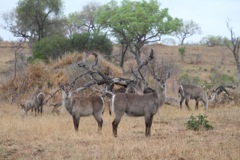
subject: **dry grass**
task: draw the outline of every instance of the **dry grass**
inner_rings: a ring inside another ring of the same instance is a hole
[[[20,107],[7,105],[3,105],[0,109],[0,159],[93,159],[171,159],[175,160],[192,159],[216,159],[220,160],[231,159],[240,159],[240,154],[239,150],[240,142],[240,118],[239,120],[240,111],[240,107],[221,107],[217,109],[211,109],[204,111],[201,109],[197,111],[193,110],[189,111],[185,109],[181,110],[173,107],[163,106],[153,120],[152,135],[149,139],[144,136],[145,125],[143,117],[135,118],[124,116],[119,126],[118,137],[114,138],[112,134],[111,122],[115,116],[109,116],[107,112],[104,113],[104,123],[102,135],[97,134],[97,124],[93,117],[81,118],[79,132],[75,133],[71,117],[63,108],[59,116],[50,114],[50,108],[45,107],[44,114],[35,117],[33,113],[23,117],[20,111]],[[206,114],[211,125],[215,128],[210,131],[196,131],[186,130],[185,123],[192,114],[195,115],[202,114]]]
[[[163,106],[153,120],[152,135],[150,138],[146,138],[144,134],[145,130],[144,117],[134,118],[124,116],[119,126],[118,134],[118,138],[112,137],[112,130],[111,126],[114,116],[109,116],[106,110],[104,114],[104,123],[102,135],[97,134],[97,124],[93,117],[82,118],[80,124],[79,133],[75,133],[71,117],[63,108],[58,116],[51,113],[52,107],[45,106],[43,115],[39,115],[35,117],[33,112],[26,116],[23,115],[19,106],[7,104],[0,104],[0,159],[61,159],[159,159],[182,160],[215,159],[220,160],[231,159],[235,160],[240,159],[240,154],[239,150],[240,144],[240,107],[236,107],[237,105],[222,106],[203,111],[202,109],[189,111],[185,108],[181,110],[170,106]],[[207,47],[187,46],[187,52],[183,63],[181,60],[178,51],[178,47],[172,47],[156,44],[148,47],[153,48],[158,59],[164,58],[171,59],[176,62],[183,71],[187,71],[192,75],[207,79],[211,73],[210,71],[213,67],[220,66],[222,71],[231,75],[235,75],[236,71],[233,56],[226,48],[218,47]],[[32,84],[44,85],[47,93],[51,93],[56,90],[58,82],[67,81],[67,77],[64,71],[65,68],[75,62],[82,59],[82,55],[75,53],[71,55],[66,55],[60,60],[54,63],[47,65],[40,63],[28,67],[17,81],[12,86],[11,81],[1,82],[1,98],[10,96],[6,94],[15,89],[21,84],[26,83],[30,93],[34,86]],[[202,114],[206,114],[211,125],[215,128],[209,131],[196,131],[186,130],[185,123],[192,114],[195,115]],[[13,51],[9,49],[9,43],[0,43],[0,73],[4,73],[12,65]],[[122,72],[119,68],[100,57],[100,63],[102,67],[111,67],[115,76],[121,76]],[[167,83],[167,95],[176,96],[176,91],[177,87],[176,80],[171,78]],[[196,54],[201,54],[201,63],[195,64]],[[47,82],[53,83],[53,89],[47,89]],[[149,53],[150,48],[146,48],[146,53]],[[1,74],[0,79],[5,79]],[[190,105],[195,104],[192,100]]]

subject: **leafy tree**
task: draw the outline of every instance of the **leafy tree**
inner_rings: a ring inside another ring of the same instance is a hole
[[[95,33],[94,35],[93,33],[92,46],[92,50],[94,50],[98,51],[106,56],[106,58],[111,59],[112,49],[113,51],[113,45],[110,39],[109,40],[105,34],[99,34]]]
[[[61,0],[19,0],[16,10],[14,10],[8,13],[3,14],[3,17],[6,23],[4,24],[7,24],[3,27],[8,30],[14,34],[15,35],[13,36],[26,38],[33,41],[37,40],[39,41],[43,38],[47,36],[52,35],[57,32],[58,33],[62,33],[63,35],[63,25],[64,21],[61,17],[63,4]]]
[[[32,50],[33,51],[33,55],[30,60],[33,61],[37,59],[40,59],[46,62],[48,62],[50,58],[55,59],[66,53],[66,52],[70,50],[70,43],[68,39],[62,36],[55,36],[53,37],[49,37],[43,38],[35,44]]]
[[[87,33],[75,34],[73,35],[71,39],[71,43],[73,50],[76,50],[80,52],[89,52],[98,51],[103,54],[109,59],[112,52],[113,48],[112,42],[108,39],[106,35],[98,33],[91,33],[85,32]]]
[[[76,12],[69,14],[67,20],[68,18],[68,24],[69,36],[71,36],[75,33],[91,32],[91,33],[95,32],[99,30],[99,26],[96,23],[96,12],[97,10],[100,6],[100,4],[95,2],[92,2],[83,7],[83,8],[81,12]]]
[[[172,18],[168,13],[168,8],[160,9],[160,5],[157,0],[151,0],[148,2],[144,0],[140,1],[123,0],[120,5],[114,0],[112,0],[107,4],[99,8],[97,15],[97,23],[101,24],[105,29],[109,29],[111,33],[117,40],[122,46],[122,51],[121,66],[123,66],[125,54],[126,54],[128,50],[135,55],[135,58],[138,64],[140,64],[141,48],[146,44],[151,42],[155,42],[160,40],[162,35],[167,35],[177,30],[180,25],[180,20],[176,18]]]
[[[72,48],[77,51],[80,52],[88,51],[90,48],[90,33],[83,33],[77,34],[78,33],[74,34],[73,35],[70,39]]]
[[[201,34],[202,31],[201,30],[200,26],[198,24],[191,20],[192,21],[185,21],[181,23],[181,27],[175,32],[172,34],[175,36],[179,39],[181,45],[185,44],[184,43],[184,41],[185,39],[190,37],[196,34]]]

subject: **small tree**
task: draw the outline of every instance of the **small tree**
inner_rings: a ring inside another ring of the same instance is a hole
[[[190,37],[196,34],[201,34],[202,31],[201,30],[200,26],[198,24],[191,20],[192,21],[186,21],[181,23],[181,27],[176,31],[172,34],[175,36],[179,39],[181,45],[185,44],[184,43],[184,41],[185,39]]]
[[[226,22],[228,30],[230,31],[231,37],[231,44],[228,44],[227,46],[231,51],[233,53],[234,57],[237,67],[237,77],[239,83],[240,80],[240,61],[239,57],[240,41],[240,37],[237,37],[234,32],[232,28],[231,26],[230,28],[229,21]]]
[[[182,48],[181,46],[178,50],[180,54],[181,58],[181,61],[184,61],[184,59],[186,52],[186,47],[184,45]]]
[[[99,27],[100,27],[96,22],[96,16],[97,16],[96,12],[97,10],[100,6],[100,4],[95,2],[91,2],[84,6],[83,7],[82,11],[69,14],[67,19],[68,21],[68,28],[69,36],[73,36],[73,34],[80,33],[91,32],[89,33],[97,32],[99,31]]]

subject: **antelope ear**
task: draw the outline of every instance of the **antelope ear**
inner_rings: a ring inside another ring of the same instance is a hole
[[[166,77],[166,79],[170,78],[170,73],[169,71]]]
[[[20,101],[20,105],[23,109],[24,107],[24,106]]]
[[[64,90],[64,85],[61,83],[59,83],[59,85],[60,89]]]
[[[70,84],[69,85],[72,90],[74,87],[74,83],[72,83]]]

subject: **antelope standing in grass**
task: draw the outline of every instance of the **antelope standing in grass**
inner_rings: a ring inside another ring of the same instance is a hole
[[[185,99],[185,103],[189,111],[190,109],[190,108],[188,104],[189,100],[191,99],[195,99],[196,102],[195,109],[198,109],[199,100],[200,102],[201,100],[204,104],[205,109],[209,108],[208,107],[208,97],[206,93],[203,89],[203,88],[200,87],[195,85],[187,84],[183,84],[185,85],[180,85],[178,92],[178,96],[182,97],[181,98],[180,103],[180,108],[182,108],[182,104]]]
[[[79,121],[80,121],[80,117],[83,117],[93,115],[98,124],[98,131],[100,132],[102,129],[103,122],[102,118],[102,114],[104,110],[104,105],[103,98],[99,96],[82,97],[76,94],[74,94],[73,85],[74,84],[67,85],[59,84],[62,91],[62,103],[63,105],[66,109],[72,116],[73,118],[73,122],[75,130],[78,131]]]
[[[35,111],[35,116],[37,112],[38,113],[41,113],[42,115],[43,109],[43,105],[45,97],[44,93],[43,93],[39,91],[38,91],[32,95],[24,104],[20,103],[20,104],[22,107],[22,108],[26,113],[27,115],[27,113],[31,108],[32,112],[34,108]]]
[[[116,138],[117,136],[117,129],[122,117],[125,113],[130,116],[136,117],[143,116],[145,117],[145,124],[146,128],[145,132],[145,136],[150,136],[150,132],[153,119],[153,117],[158,111],[160,106],[164,104],[165,100],[166,92],[166,79],[170,78],[170,74],[168,74],[166,78],[161,79],[155,76],[155,80],[157,81],[155,90],[151,93],[141,95],[137,94],[125,93],[118,93],[112,96],[112,110],[115,114],[115,118],[113,122],[112,121],[113,134]]]

